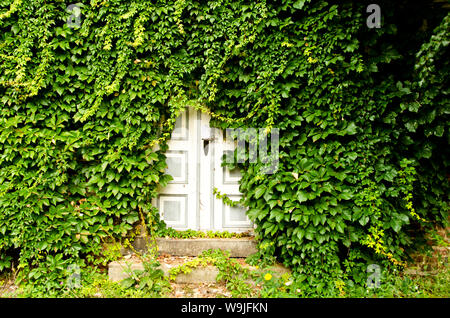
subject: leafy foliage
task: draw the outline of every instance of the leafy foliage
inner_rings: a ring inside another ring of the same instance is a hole
[[[186,274],[190,273],[194,269],[200,266],[207,266],[209,265],[214,266],[219,270],[216,278],[217,282],[225,283],[227,288],[231,293],[233,297],[250,297],[255,295],[255,291],[249,283],[251,278],[259,274],[249,272],[249,268],[245,268],[235,259],[230,258],[230,252],[217,249],[204,250],[198,257],[179,266],[171,268],[169,271],[169,278],[174,281],[178,275],[182,273]]]
[[[401,262],[422,238],[425,231],[448,218],[448,127],[449,15],[436,4],[382,1],[383,28],[367,29],[364,3],[349,1],[266,1],[222,0],[201,2],[185,0],[151,1],[92,0],[81,8],[81,26],[70,28],[66,22],[69,14],[63,1],[25,0],[4,0],[0,2],[0,216],[0,265],[7,268],[8,255],[18,255],[24,280],[48,279],[50,288],[57,288],[67,266],[74,263],[83,267],[102,254],[102,241],[127,235],[139,220],[139,210],[156,217],[157,211],[150,202],[172,177],[165,174],[165,150],[176,118],[187,105],[211,113],[216,127],[278,127],[280,131],[280,164],[275,175],[260,174],[262,163],[240,163],[243,174],[240,187],[262,243],[270,247],[264,252],[275,256],[304,276],[310,285],[321,284],[325,277],[346,278],[362,283],[367,263],[396,259]]]
[[[245,232],[243,233],[237,233],[225,231],[198,231],[187,229],[189,230],[178,231],[168,227],[162,227],[156,234],[157,236],[183,239],[196,238],[238,238],[245,237],[250,234]]]
[[[149,294],[153,297],[160,297],[166,295],[171,289],[171,287],[168,278],[164,276],[164,272],[159,268],[160,264],[155,259],[151,259],[143,262],[144,270],[128,270],[129,276],[121,282],[122,286],[126,288],[134,287],[138,290],[142,290]]]

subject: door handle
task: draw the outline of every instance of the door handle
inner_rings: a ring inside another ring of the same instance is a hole
[[[207,138],[202,138],[203,142],[203,148],[205,156],[208,155],[210,143],[211,142],[215,139],[214,137],[211,137]]]

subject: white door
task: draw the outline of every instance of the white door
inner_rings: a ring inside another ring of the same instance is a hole
[[[213,144],[213,174],[212,178],[213,186],[218,189],[220,193],[225,194],[233,201],[238,201],[241,199],[242,195],[239,190],[239,181],[241,177],[240,171],[236,168],[232,170],[222,166],[222,157],[227,154],[232,156],[236,146],[235,142],[232,140],[226,140],[224,130],[214,129],[215,137]],[[213,223],[215,229],[221,229],[236,232],[242,232],[253,228],[253,225],[246,214],[246,210],[238,205],[233,207],[224,204],[221,199],[214,198],[213,206],[214,216]]]
[[[234,143],[225,141],[224,135],[221,130],[209,128],[209,115],[188,108],[177,120],[172,137],[168,144],[170,149],[166,152],[168,168],[166,172],[174,178],[166,187],[161,189],[155,203],[159,210],[162,218],[168,226],[178,230],[188,229],[239,232],[250,230],[253,226],[246,214],[246,210],[240,206],[232,207],[224,204],[222,200],[215,197],[213,193],[214,187],[234,201],[238,201],[242,196],[239,190],[239,184],[240,174],[238,170],[231,171],[227,168],[221,166],[222,157],[225,152],[234,149]]]

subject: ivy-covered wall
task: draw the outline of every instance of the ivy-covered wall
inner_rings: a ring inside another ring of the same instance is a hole
[[[1,0],[0,5],[0,263],[5,267],[16,257],[28,280],[64,276],[67,265],[95,263],[105,240],[126,236],[139,221],[139,211],[153,221],[158,212],[150,205],[158,187],[168,183],[164,153],[176,117],[187,105],[211,113],[217,127],[275,127],[280,129],[279,171],[271,175],[259,174],[261,163],[240,163],[243,175],[240,187],[251,219],[256,223],[263,255],[274,255],[313,285],[329,277],[349,278],[361,284],[368,263],[402,265],[428,229],[447,220],[449,180],[448,93],[450,14],[436,2],[378,1],[382,11],[382,28],[367,28],[367,4],[359,1],[245,1],[241,0],[193,1],[144,1],[100,0],[83,1],[79,23],[66,11],[69,1]]]

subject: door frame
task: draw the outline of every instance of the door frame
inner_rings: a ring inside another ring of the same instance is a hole
[[[224,131],[219,129],[210,127],[210,116],[203,112],[187,107],[185,111],[180,114],[181,125],[175,129],[168,144],[169,148],[165,154],[175,158],[177,153],[185,153],[186,184],[171,180],[166,187],[158,189],[158,196],[153,201],[153,205],[159,209],[161,219],[165,221],[168,226],[178,230],[190,229],[204,231],[212,230],[217,231],[243,232],[253,229],[253,225],[245,214],[246,218],[245,222],[230,222],[232,213],[236,219],[240,212],[227,205],[212,192],[215,186],[220,192],[228,195],[233,199],[238,199],[243,196],[239,191],[239,184],[237,179],[230,183],[226,183],[226,167],[221,167],[223,150],[232,150],[235,146],[235,142],[226,141]],[[184,213],[184,222],[172,222],[165,219],[165,212],[162,206],[165,201],[165,197],[171,198],[175,201],[182,201],[181,197],[185,197],[185,203],[178,204],[180,213]],[[182,206],[186,211],[181,212]]]

